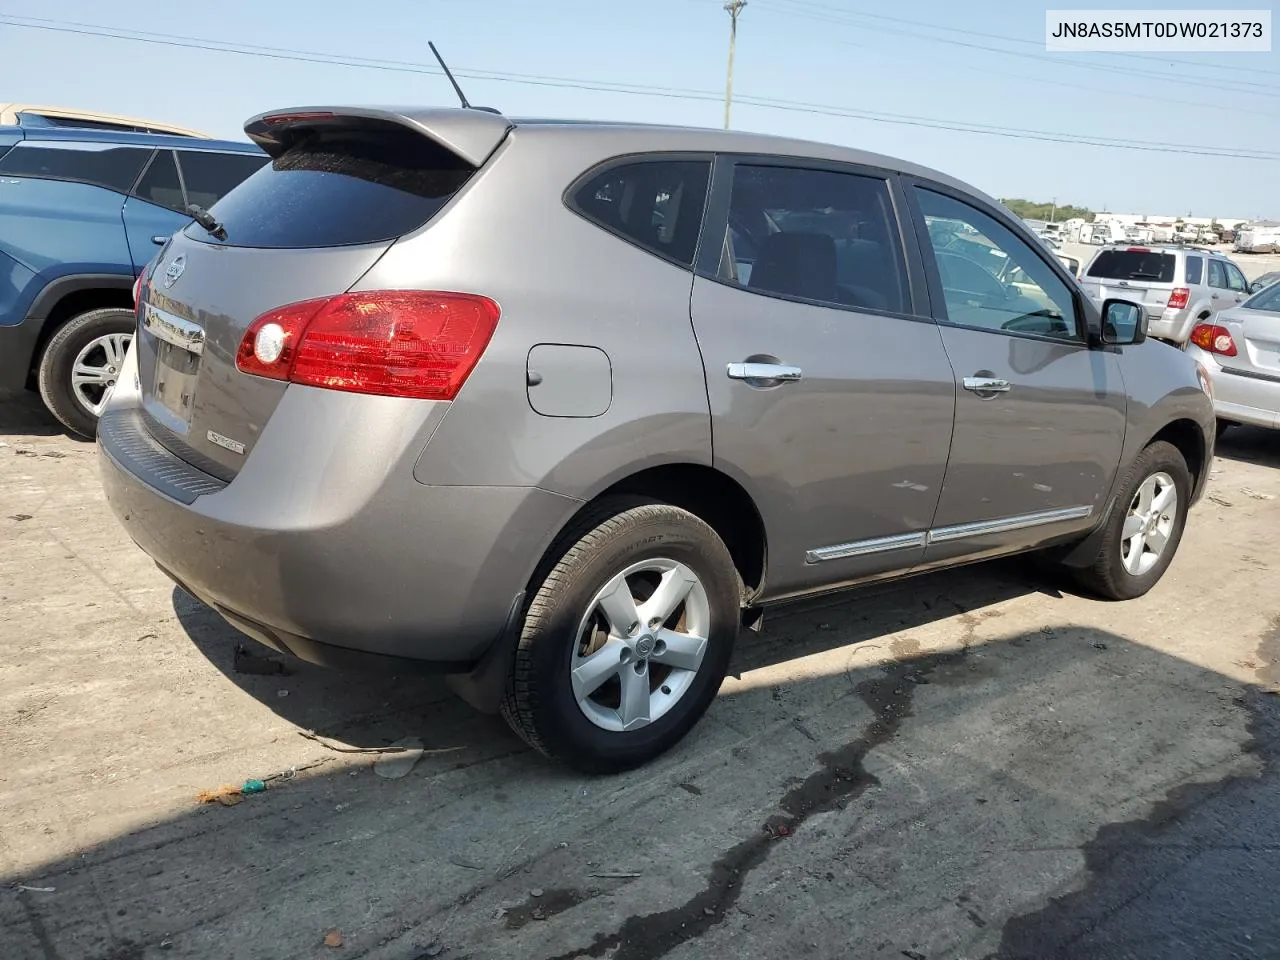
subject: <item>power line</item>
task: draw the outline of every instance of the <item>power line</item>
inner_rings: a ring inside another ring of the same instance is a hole
[[[825,104],[760,97],[739,97],[739,102],[761,108],[1018,139],[1231,159],[1280,160],[1280,152],[1225,147],[1189,148],[1177,144],[1017,128],[923,116],[860,110]],[[439,68],[427,64],[356,57],[312,51],[257,46],[138,31],[124,31],[93,24],[57,25],[66,21],[21,22],[0,15],[0,24],[48,31],[263,58],[441,76]],[[719,101],[719,92],[501,72],[462,67],[454,71],[458,76],[500,82],[696,101]]]
[[[954,33],[1027,45],[1044,49],[1041,41],[1026,38],[942,25],[883,14],[834,6],[812,0],[784,0],[787,4],[833,13],[867,18],[928,28],[944,32]],[[1280,76],[1280,71],[1235,65],[1224,65],[1184,62],[1179,66],[1215,70],[1227,70]],[[1124,57],[1168,64],[1170,60],[1162,56],[1125,51]],[[1251,86],[1268,87],[1268,84],[1236,81]]]
[[[774,3],[795,3],[799,0],[769,0],[767,7],[775,12],[824,22],[955,46],[1024,59],[1043,64],[1051,64],[1157,80],[1167,83],[1232,93],[1245,96],[1259,96],[1280,100],[1280,92],[1270,92],[1272,84],[1256,84],[1267,89],[1247,90],[1240,87],[1197,78],[1184,78],[1137,68],[1061,59],[945,37],[934,36],[914,30],[909,30],[820,13],[801,7],[775,6]],[[909,20],[921,27],[936,29],[950,29]],[[858,12],[852,16],[868,16]]]

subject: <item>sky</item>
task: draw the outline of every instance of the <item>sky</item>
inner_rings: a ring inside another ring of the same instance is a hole
[[[1050,54],[1044,50],[1045,5],[1009,0],[750,0],[739,19],[732,121],[734,128],[844,144],[896,156],[945,171],[993,195],[1083,205],[1100,211],[1280,218],[1280,52],[1241,54]],[[62,105],[152,118],[238,139],[249,116],[281,107],[328,104],[456,104],[447,79],[414,66],[390,70],[385,60],[412,65],[432,62],[427,40],[433,40],[458,74],[467,97],[511,116],[548,116],[721,126],[730,20],[721,0],[364,0],[244,0],[158,5],[152,0],[0,0],[0,100]],[[1123,0],[1121,8],[1240,9],[1248,2]],[[104,31],[188,44],[251,46],[264,57],[101,36]],[[379,65],[300,62],[334,57],[384,61]],[[971,132],[975,124],[1021,137]],[[1117,147],[1116,140],[1145,145],[1142,150]]]

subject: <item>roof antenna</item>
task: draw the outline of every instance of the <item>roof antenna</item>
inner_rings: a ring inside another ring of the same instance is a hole
[[[455,78],[432,41],[428,41],[428,45],[453,87],[459,99],[463,109],[471,109],[501,115],[501,111],[491,107],[477,106],[470,104]]]
[[[439,53],[433,42],[428,41],[428,46],[440,65],[446,76],[452,85],[459,99],[463,109],[471,109],[471,106],[462,90],[442,57]]]

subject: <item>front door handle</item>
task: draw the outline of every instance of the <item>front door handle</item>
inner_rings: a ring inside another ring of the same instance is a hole
[[[726,372],[729,379],[748,380],[791,382],[801,381],[803,374],[801,368],[782,364],[753,362],[728,363]]]
[[[965,377],[962,382],[964,389],[980,394],[986,394],[1005,393],[1011,391],[1011,385],[1009,381],[1004,379],[988,377],[976,377]]]
[[[152,243],[158,246],[162,246],[168,241],[169,237],[160,235],[156,235],[151,238]]]

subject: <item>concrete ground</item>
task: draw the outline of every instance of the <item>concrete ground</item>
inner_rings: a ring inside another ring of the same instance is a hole
[[[1243,429],[1230,432],[1214,465],[1210,495],[1192,515],[1177,561],[1151,596],[1121,605],[1080,598],[1017,559],[918,579],[768,615],[763,633],[743,636],[734,671],[706,718],[682,746],[649,767],[617,778],[583,778],[534,756],[497,719],[476,715],[431,679],[339,675],[291,662],[285,676],[236,673],[237,634],[163,578],[113,521],[98,490],[94,446],[62,437],[30,396],[0,402],[0,953],[7,960],[198,958],[652,958],[1223,958],[1280,956],[1280,601],[1274,590],[1280,436]],[[341,747],[378,747],[418,735],[429,752],[402,780],[374,774],[375,754],[339,752],[300,734],[310,731]],[[272,775],[267,790],[232,806],[198,804],[199,792]]]

